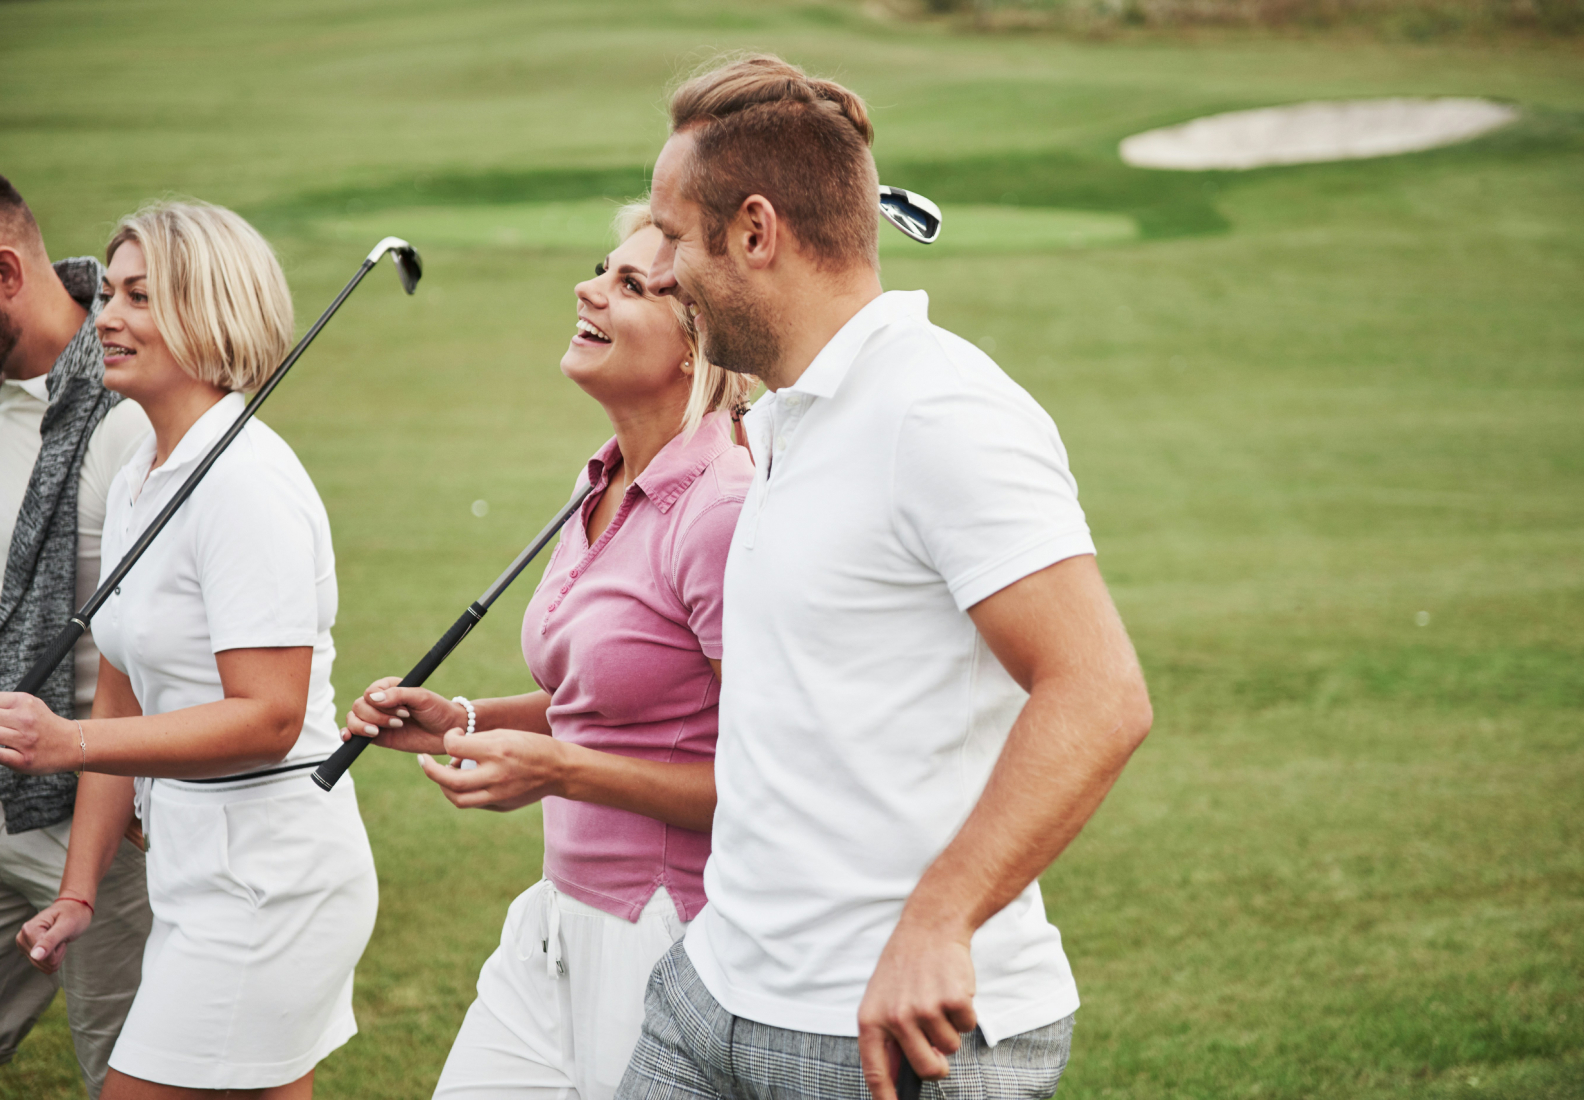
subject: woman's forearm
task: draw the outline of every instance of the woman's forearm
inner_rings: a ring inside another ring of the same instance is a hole
[[[564,798],[624,809],[693,831],[708,832],[711,828],[716,799],[712,762],[674,763],[638,759],[565,743],[566,765],[560,785]]]
[[[86,770],[117,776],[146,776],[184,779],[222,776],[279,763],[292,748],[303,727],[312,650],[308,646],[277,649],[227,650],[215,655],[226,699],[145,717],[125,674],[102,660],[92,720],[82,722],[82,745],[78,747]]]
[[[473,700],[477,721],[476,731],[503,729],[523,730],[547,735],[551,732],[547,714],[551,699],[547,692],[540,690],[523,695]]]
[[[100,881],[115,859],[121,840],[133,818],[133,782],[131,778],[85,773],[79,778],[66,866],[58,893],[94,904]]]
[[[112,776],[148,776],[172,778],[209,778],[276,764],[288,753],[301,730],[300,716],[294,726],[269,703],[256,699],[232,698],[158,715],[88,720],[82,721],[85,769]]]

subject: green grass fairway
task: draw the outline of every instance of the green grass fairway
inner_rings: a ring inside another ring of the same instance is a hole
[[[713,1],[208,2],[0,2],[0,167],[33,203],[56,256],[99,251],[115,219],[148,197],[181,192],[236,206],[277,243],[306,328],[381,235],[407,235],[424,253],[426,281],[410,300],[387,269],[372,275],[265,411],[312,471],[335,525],[341,588],[337,680],[343,702],[376,675],[404,671],[556,509],[608,425],[556,367],[573,325],[573,284],[591,271],[613,203],[634,196],[664,137],[664,84],[715,47],[768,47],[851,83],[874,104],[883,180],[931,195],[946,211],[943,244],[926,251],[883,227],[886,285],[930,291],[934,319],[984,346],[1054,414],[1066,437],[1108,577],[1152,681],[1157,728],[1093,823],[1043,880],[1085,997],[1062,1099],[1584,1097],[1584,57],[1576,46],[1421,46],[1215,36],[1080,43],[1035,35],[951,35],[939,26],[877,22],[856,2],[732,4]],[[357,976],[360,1035],[320,1066],[321,1097],[413,1100],[428,1097],[509,901],[540,873],[540,815],[454,813],[407,758],[371,752],[355,772],[381,875],[380,923]],[[1160,174],[1123,168],[1115,144],[1129,133],[1214,112],[1318,97],[1488,94],[1522,106],[1522,121],[1475,143],[1416,156],[1250,173]],[[466,643],[432,686],[478,696],[528,688],[516,641],[530,574]],[[60,1002],[0,1078],[0,1097],[39,1100],[79,1095]]]

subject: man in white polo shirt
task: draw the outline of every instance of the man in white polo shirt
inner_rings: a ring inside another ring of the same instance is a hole
[[[0,175],[0,551],[6,562],[0,600],[0,690],[9,690],[98,584],[102,532],[110,483],[150,428],[142,408],[103,389],[103,353],[95,328],[102,268],[91,256],[50,263],[41,233],[28,207],[8,180]],[[0,766],[0,1064],[6,1063],[56,993],[61,977],[37,969],[14,941],[23,924],[56,900],[67,854],[77,782],[72,775],[25,776]],[[124,840],[97,893],[92,929],[74,945],[63,968],[68,1017],[83,1080],[90,1097],[98,1097],[112,1050],[139,984],[143,948],[151,923],[142,850]],[[90,716],[100,662],[91,633],[85,635],[39,691],[56,713],[85,720]]]
[[[1151,724],[1150,706],[1137,660],[1103,584],[1062,442],[1048,414],[975,346],[929,323],[924,293],[881,293],[877,255],[877,184],[866,108],[852,92],[767,56],[737,60],[686,83],[671,100],[672,135],[656,163],[651,207],[666,239],[649,280],[697,310],[711,361],[759,376],[770,390],[748,419],[757,470],[727,561],[714,847],[704,875],[709,904],[650,980],[644,1031],[619,1097],[892,1097],[899,1052],[928,1081],[927,1096],[1049,1098],[1066,1064],[1078,991],[1035,880],[1091,816]]]

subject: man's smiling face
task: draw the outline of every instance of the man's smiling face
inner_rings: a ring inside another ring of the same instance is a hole
[[[729,226],[723,251],[713,254],[706,238],[703,209],[683,194],[683,183],[696,143],[689,132],[672,135],[656,160],[650,196],[651,217],[664,238],[649,274],[650,293],[673,294],[688,307],[698,325],[702,353],[709,362],[736,372],[766,376],[780,359],[781,345],[771,304],[757,295],[739,258],[732,251]]]
[[[709,260],[702,233],[702,213],[697,203],[684,198],[681,192],[681,183],[694,143],[692,136],[685,133],[672,136],[661,151],[654,169],[650,199],[651,216],[664,237],[650,272],[649,283],[652,292],[672,294],[691,307],[695,304],[692,294],[694,264]]]

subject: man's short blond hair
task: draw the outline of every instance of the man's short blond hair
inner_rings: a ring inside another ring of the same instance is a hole
[[[693,365],[690,395],[683,419],[682,429],[686,437],[691,437],[707,414],[713,411],[736,412],[745,405],[759,382],[754,376],[727,370],[708,361],[703,353],[699,331],[689,311],[674,295],[669,300]],[[614,227],[618,241],[624,241],[643,229],[654,224],[648,199],[642,199],[622,206],[616,213]]]
[[[121,244],[137,242],[145,258],[150,309],[155,324],[177,363],[195,378],[231,391],[253,392],[263,384],[289,351],[293,334],[293,305],[284,273],[271,247],[245,219],[225,208],[192,200],[151,203],[121,220],[105,251],[108,264]]]
[[[681,182],[681,194],[701,207],[705,245],[714,256],[725,252],[726,229],[748,196],[758,193],[768,199],[798,242],[823,269],[841,270],[861,264],[878,267],[878,178],[871,150],[873,131],[862,97],[833,81],[811,77],[800,68],[772,55],[729,56],[683,83],[670,98],[671,131],[693,135],[695,143]]]

